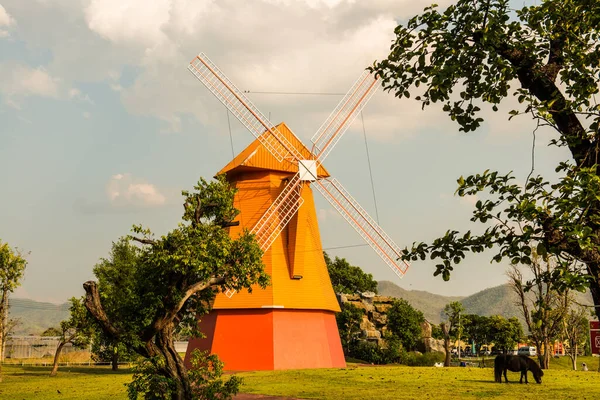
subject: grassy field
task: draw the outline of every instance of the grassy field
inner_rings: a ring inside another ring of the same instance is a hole
[[[491,368],[447,368],[390,366],[374,367],[351,364],[345,369],[249,372],[238,374],[245,379],[241,392],[310,399],[458,399],[481,398],[504,399],[597,399],[600,391],[600,373],[594,372],[598,366],[598,358],[581,358],[578,365],[585,361],[592,371],[571,371],[568,357],[552,360],[551,369],[545,372],[542,386],[536,384],[518,385],[519,373],[509,373],[509,385],[493,383],[493,372]],[[59,399],[86,399],[93,400],[126,398],[125,384],[131,380],[131,373],[127,368],[115,373],[104,367],[64,367],[59,370],[59,376],[52,378],[48,377],[50,368],[3,365],[3,381],[0,385],[0,400]]]
[[[85,400],[123,399],[127,397],[125,384],[131,380],[131,372],[126,369],[116,372],[112,372],[109,367],[61,367],[56,377],[49,377],[50,367],[9,366],[5,364],[2,369],[3,373],[3,381],[0,385],[0,400],[28,400],[32,399],[55,400],[72,400],[87,399]]]

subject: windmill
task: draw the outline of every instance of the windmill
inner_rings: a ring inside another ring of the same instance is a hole
[[[310,148],[305,146],[285,124],[273,125],[218,68],[203,52],[191,61],[188,70],[209,89],[257,139],[222,170],[238,189],[236,208],[241,210],[242,226],[229,228],[232,236],[245,227],[251,230],[264,253],[263,260],[272,278],[272,285],[267,290],[236,294],[232,289],[216,296],[212,312],[200,320],[200,329],[208,338],[189,341],[186,363],[193,348],[205,349],[218,354],[229,370],[278,369],[312,367],[339,367],[345,365],[334,313],[339,310],[324,263],[311,189],[316,188],[321,194],[361,236],[400,279],[409,265],[400,259],[402,251],[335,178],[330,177],[322,163],[377,89],[377,78],[365,70],[312,138]]]

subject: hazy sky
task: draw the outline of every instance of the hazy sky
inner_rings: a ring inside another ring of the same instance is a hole
[[[387,55],[395,26],[421,10],[433,0],[273,0],[251,1],[159,0],[0,0],[0,239],[31,252],[23,285],[16,296],[58,302],[83,293],[81,283],[93,277],[92,268],[99,258],[107,255],[112,241],[127,233],[133,223],[141,223],[161,234],[176,226],[182,212],[180,190],[191,188],[200,176],[210,177],[232,158],[226,110],[185,68],[196,53],[204,52],[243,90],[260,91],[345,93],[366,66]],[[448,228],[470,229],[469,215],[476,198],[463,199],[453,196],[457,177],[490,169],[513,172],[523,182],[531,167],[532,122],[525,117],[508,122],[507,112],[515,104],[512,100],[497,113],[487,112],[485,125],[475,133],[464,134],[436,107],[421,112],[419,103],[378,91],[363,113],[381,225],[401,247],[442,235]],[[351,247],[363,241],[321,197],[316,198],[324,248],[374,274],[375,278],[393,280],[406,289],[421,289],[443,294],[465,295],[505,282],[506,265],[490,264],[486,256],[471,257],[457,268],[449,283],[433,277],[434,262],[415,262],[401,282],[368,246]],[[342,96],[249,94],[250,99],[275,123],[284,121],[307,142]],[[327,159],[325,166],[375,218],[375,211],[361,122],[359,118]],[[536,152],[536,172],[548,173],[567,154],[545,145],[555,134],[540,130]],[[254,139],[233,117],[231,123],[234,152],[239,152]],[[448,0],[436,1],[443,7]]]

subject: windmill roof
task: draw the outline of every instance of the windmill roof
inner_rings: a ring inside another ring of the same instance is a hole
[[[234,171],[239,172],[246,171],[250,171],[254,169],[264,169],[276,171],[295,173],[298,172],[298,165],[288,160],[284,160],[280,162],[262,144],[257,138],[223,168],[217,174],[229,173]],[[284,122],[276,126],[280,133],[284,135],[293,146],[308,160],[313,158],[311,151],[302,144],[287,126]],[[330,176],[324,167],[319,166],[317,172],[318,177],[328,177]],[[264,135],[269,134],[265,131]]]

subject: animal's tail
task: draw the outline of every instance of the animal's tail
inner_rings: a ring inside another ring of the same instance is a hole
[[[494,372],[495,382],[500,383],[502,383],[502,368],[499,362],[498,363],[498,359],[497,358],[494,364]]]

